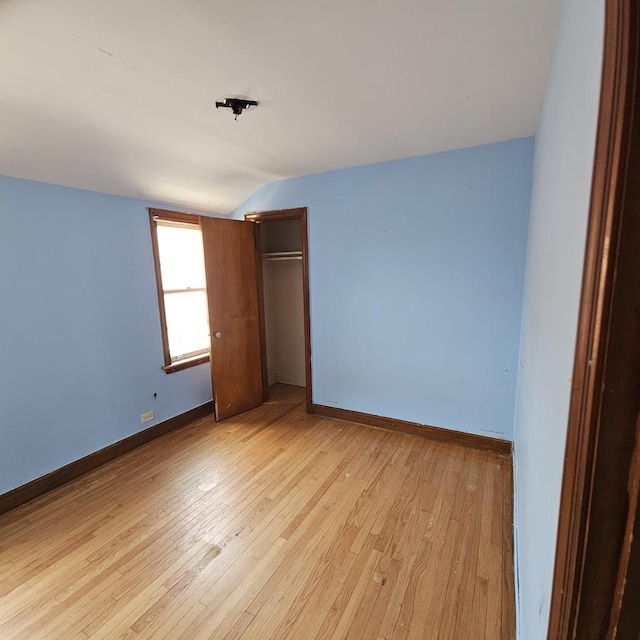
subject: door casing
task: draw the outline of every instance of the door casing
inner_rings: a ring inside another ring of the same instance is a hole
[[[566,448],[548,636],[549,640],[624,640],[638,637],[640,624],[640,520],[638,512],[640,382],[640,170],[640,5],[634,0],[607,0],[605,6],[605,29],[603,71],[594,168]]]
[[[256,269],[258,280],[258,288],[260,319],[260,328],[262,352],[262,372],[264,401],[268,400],[269,396],[268,379],[266,353],[266,338],[264,308],[264,298],[260,236],[260,223],[277,220],[292,219],[300,219],[300,225],[302,249],[304,322],[305,342],[306,407],[307,413],[313,414],[312,385],[311,333],[310,310],[307,213],[307,207],[246,213],[244,219],[256,224]]]

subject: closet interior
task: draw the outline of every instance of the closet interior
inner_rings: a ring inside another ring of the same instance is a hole
[[[266,352],[268,384],[282,383],[306,387],[304,290],[303,286],[303,254],[301,220],[297,218],[264,221],[260,222],[260,232]]]

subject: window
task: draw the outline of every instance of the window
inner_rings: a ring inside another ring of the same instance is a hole
[[[164,352],[164,370],[168,373],[208,361],[210,344],[202,236],[198,216],[154,209],[150,209],[151,226]]]

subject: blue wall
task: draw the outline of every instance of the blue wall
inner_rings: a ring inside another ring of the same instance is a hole
[[[520,139],[502,143],[278,181],[262,188],[233,213],[238,219],[247,211],[308,206],[313,376],[313,398],[316,403],[475,433],[512,439],[527,226],[532,173],[533,139]]]
[[[150,203],[0,176],[0,215],[3,227],[0,236],[0,329],[3,365],[0,371],[0,494],[134,433],[211,400],[208,364],[169,375],[162,373],[163,357],[147,208]],[[140,413],[155,410],[156,421],[140,425]]]
[[[265,186],[237,211],[309,206],[314,402],[471,432],[511,438],[533,143],[530,138],[498,144],[281,181]],[[5,365],[0,375],[0,494],[141,430],[140,414],[153,409],[157,418],[145,428],[211,400],[208,364],[168,375],[161,372],[162,350],[147,208],[152,203],[0,176],[0,207],[3,229],[0,239],[0,294],[3,304],[0,322]]]
[[[546,639],[548,623],[561,486],[587,222],[590,196],[599,98],[603,42],[604,0],[565,0],[556,48],[536,139],[533,188],[528,248],[515,436],[517,564],[519,576],[519,635],[524,640]]]

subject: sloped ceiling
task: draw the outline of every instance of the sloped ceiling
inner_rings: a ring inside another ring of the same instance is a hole
[[[0,0],[0,174],[228,213],[259,187],[272,180],[533,135],[546,83],[561,0],[313,0]],[[238,121],[214,108],[217,97],[235,94],[249,96],[261,102],[257,111],[243,114]]]

